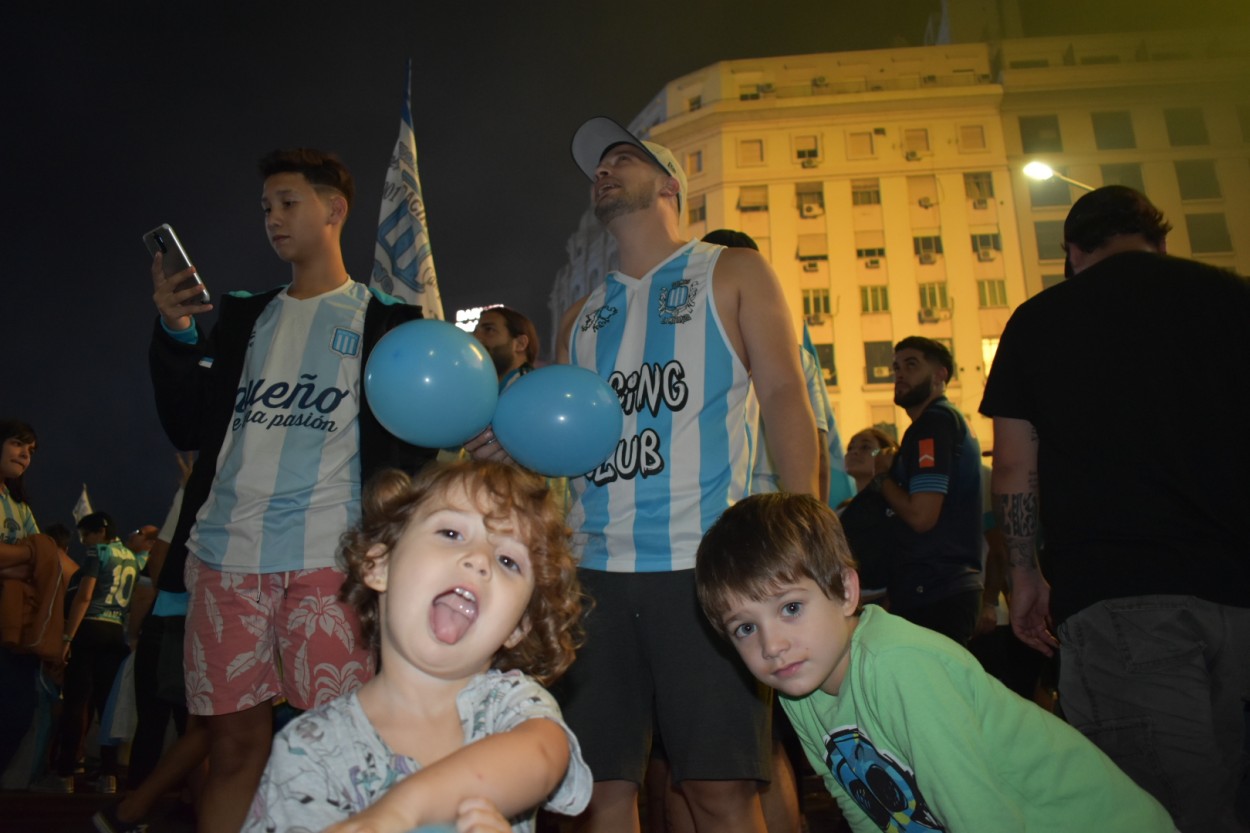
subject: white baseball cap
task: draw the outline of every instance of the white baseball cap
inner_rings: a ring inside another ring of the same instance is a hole
[[[658,166],[679,182],[678,211],[682,211],[688,187],[686,174],[670,150],[659,144],[639,139],[620,124],[607,117],[594,117],[582,124],[575,133],[571,145],[572,155],[577,165],[593,183],[595,176],[595,171],[607,150],[616,145],[624,143],[638,147]]]

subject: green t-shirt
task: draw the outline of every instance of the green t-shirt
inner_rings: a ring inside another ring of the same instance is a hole
[[[1175,831],[1167,812],[1078,731],[1031,702],[1020,698],[983,670],[975,658],[955,642],[869,604],[852,635],[849,665],[838,697],[818,690],[803,698],[780,698],[809,758],[854,831],[1057,831],[1089,830],[1146,833]]]
[[[118,540],[89,547],[83,569],[83,576],[96,578],[96,584],[84,619],[122,623],[128,611],[140,568],[137,557]]]

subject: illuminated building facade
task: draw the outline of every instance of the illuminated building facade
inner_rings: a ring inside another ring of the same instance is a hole
[[[874,423],[906,429],[906,415],[892,404],[892,344],[914,333],[943,341],[952,348],[958,370],[947,395],[967,416],[984,447],[990,446],[990,425],[975,413],[998,338],[1014,306],[1063,277],[1062,222],[1079,189],[1057,180],[1035,184],[1020,172],[1026,160],[1042,159],[1066,176],[1094,186],[1120,181],[1145,191],[1175,225],[1168,250],[1250,274],[1250,53],[1245,32],[1202,32],[1017,39],[720,62],[671,81],[629,125],[633,131],[670,147],[690,176],[684,221],[692,239],[719,227],[739,229],[753,236],[779,276],[799,331],[805,322],[819,352],[842,437]],[[554,331],[561,313],[616,267],[615,243],[588,211],[567,243],[569,260],[559,273],[549,299]],[[1159,322],[1142,322],[1144,332],[1167,321],[1162,309]]]

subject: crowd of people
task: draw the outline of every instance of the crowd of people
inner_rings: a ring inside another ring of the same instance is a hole
[[[349,279],[339,241],[355,195],[351,175],[335,156],[310,149],[275,151],[260,162],[265,233],[292,280],[267,294],[223,294],[211,332],[196,323],[212,307],[156,254],[151,270],[157,312],[148,359],[161,423],[176,448],[195,454],[164,523],[121,538],[105,512],[77,521],[85,558],[75,571],[66,529],[39,531],[23,483],[38,441],[30,425],[3,421],[0,564],[4,595],[0,678],[9,715],[0,731],[0,767],[9,764],[41,707],[39,680],[59,668],[62,698],[55,748],[38,750],[43,789],[73,791],[86,726],[128,685],[137,712],[125,794],[93,819],[99,833],[141,830],[157,798],[184,782],[195,786],[196,828],[204,833],[289,831],[639,831],[643,785],[651,830],[796,833],[804,828],[794,770],[818,773],[852,830],[1247,831],[1247,710],[1250,699],[1250,542],[1235,513],[1247,503],[1245,437],[1214,458],[1161,439],[1180,425],[1187,394],[1147,397],[1107,387],[1108,372],[1138,370],[1139,390],[1164,377],[1226,421],[1245,411],[1249,388],[1221,371],[1243,367],[1250,292],[1244,279],[1164,254],[1167,225],[1142,194],[1102,187],[1075,203],[1064,229],[1073,278],[1023,304],[1008,323],[981,410],[994,421],[992,474],[965,418],[944,396],[956,366],[941,342],[909,335],[894,346],[894,400],[911,422],[900,438],[882,425],[856,431],[843,451],[816,360],[800,343],[776,275],[748,236],[724,231],[690,242],[679,233],[688,180],[672,153],[605,118],[592,118],[572,138],[572,158],[591,183],[593,212],[616,241],[620,265],[561,318],[555,360],[596,372],[618,393],[625,419],[615,454],[584,477],[549,479],[514,465],[489,428],[456,453],[416,447],[391,435],[371,412],[361,373],[380,337],[423,312]],[[474,333],[495,363],[501,392],[536,365],[539,334],[518,310],[487,309]],[[968,651],[991,632],[1042,654],[1059,653],[1059,714],[1035,702],[1036,664],[1025,681]],[[96,790],[117,791],[118,742],[102,730]],[[1145,337],[1138,330],[1159,300],[1181,305],[1173,332]],[[1094,413],[1122,428],[1119,443],[1092,442]],[[179,739],[163,748],[171,719]]]

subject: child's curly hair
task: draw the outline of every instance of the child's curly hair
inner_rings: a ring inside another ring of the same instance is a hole
[[[508,522],[515,513],[519,526],[518,533],[528,546],[534,577],[534,590],[524,616],[530,628],[523,639],[512,648],[500,647],[491,664],[499,670],[519,669],[546,685],[558,678],[572,662],[582,637],[581,616],[584,602],[569,544],[569,531],[544,479],[511,465],[485,461],[465,460],[451,463],[427,465],[414,479],[393,470],[381,472],[370,481],[364,493],[362,522],[343,536],[341,555],[347,575],[340,596],[358,612],[364,638],[376,653],[379,648],[379,593],[363,583],[365,572],[377,556],[369,556],[370,549],[380,544],[388,554],[401,537],[411,517],[427,501],[457,487],[463,488],[483,513],[488,527]]]

